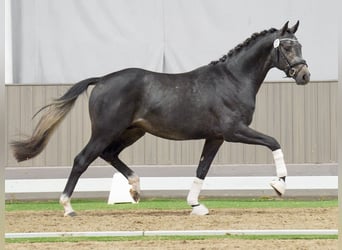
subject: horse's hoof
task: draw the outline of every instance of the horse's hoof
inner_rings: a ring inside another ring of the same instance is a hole
[[[65,213],[64,216],[65,217],[75,217],[77,215],[76,212],[72,211],[72,212]]]
[[[209,211],[204,205],[200,204],[196,206],[193,206],[192,209],[192,213],[191,211],[190,215],[200,215],[198,216],[208,215],[209,213]]]
[[[270,184],[273,189],[274,189],[278,196],[280,196],[284,195],[286,189],[286,185],[283,179],[279,179],[277,180],[272,180]]]
[[[131,189],[130,190],[130,194],[135,202],[138,203],[140,200],[140,193],[135,190]]]

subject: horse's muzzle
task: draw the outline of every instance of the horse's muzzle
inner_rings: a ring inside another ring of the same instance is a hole
[[[302,65],[298,72],[294,77],[295,80],[298,85],[303,85],[307,84],[310,80],[310,75],[311,75],[309,71],[307,66],[306,65]]]

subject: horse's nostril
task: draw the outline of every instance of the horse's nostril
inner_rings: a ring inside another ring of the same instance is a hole
[[[304,74],[303,76],[303,80],[307,82],[310,80],[310,74]]]

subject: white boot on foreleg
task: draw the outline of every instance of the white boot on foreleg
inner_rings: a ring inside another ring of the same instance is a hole
[[[191,216],[192,215],[205,215],[209,214],[209,210],[202,204],[201,205],[198,201],[199,194],[202,188],[203,184],[203,180],[196,177],[192,185],[188,195],[187,198],[187,202],[192,208]]]
[[[286,165],[284,161],[284,156],[281,149],[277,149],[279,150],[272,151],[275,163],[276,170],[278,179],[274,180],[270,183],[271,187],[275,190],[278,195],[280,196],[284,195],[286,188],[285,179],[287,175],[287,170]]]

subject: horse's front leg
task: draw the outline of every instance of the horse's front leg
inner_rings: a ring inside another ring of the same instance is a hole
[[[282,151],[279,147],[279,149],[272,151],[276,168],[276,171],[278,179],[274,180],[270,183],[271,187],[275,190],[278,195],[281,196],[285,193],[286,188],[285,179],[287,175],[287,170],[286,165],[284,160],[284,156]]]
[[[206,139],[205,143],[199,164],[197,170],[196,177],[194,181],[188,194],[187,199],[188,204],[192,207],[191,215],[205,215],[209,214],[209,210],[202,204],[198,203],[198,198],[203,185],[203,182],[209,170],[211,164],[218,150],[223,143],[223,139]]]
[[[270,183],[271,187],[275,190],[278,195],[280,196],[284,194],[286,188],[285,179],[287,175],[287,169],[284,161],[284,157],[282,151],[278,142],[274,138],[261,133],[252,129],[245,125],[241,125],[233,134],[229,134],[225,139],[232,142],[238,142],[250,144],[261,145],[268,147],[272,151],[273,155],[278,179],[274,180]]]

